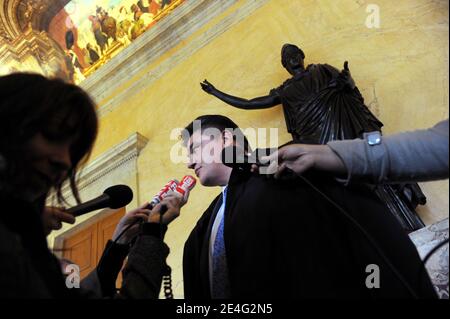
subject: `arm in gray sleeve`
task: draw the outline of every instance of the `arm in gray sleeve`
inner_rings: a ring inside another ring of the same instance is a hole
[[[357,180],[375,183],[426,181],[449,178],[449,123],[448,119],[426,130],[420,130],[381,137],[381,142],[374,145],[369,145],[368,138],[371,133],[364,134],[364,139],[333,141],[327,144],[341,159],[344,163],[348,173],[346,183]]]

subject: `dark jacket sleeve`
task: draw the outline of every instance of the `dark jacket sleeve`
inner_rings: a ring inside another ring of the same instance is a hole
[[[91,290],[104,297],[113,297],[116,293],[116,280],[130,249],[130,246],[125,244],[118,244],[111,240],[109,240],[106,245],[98,265],[95,270],[90,273],[87,277],[82,280],[81,284],[83,288]]]
[[[157,298],[159,293],[163,274],[167,267],[165,261],[169,251],[168,247],[162,241],[168,226],[160,226],[159,224],[145,223],[141,225],[140,233],[134,245],[130,250],[130,245],[119,244],[109,240],[106,246],[99,263],[95,270],[88,275],[81,283],[82,287],[87,290],[96,292],[98,296],[109,298]],[[119,293],[117,293],[116,282],[119,273],[129,253],[127,264],[123,271],[123,277],[122,286]]]
[[[118,297],[121,298],[132,298],[136,299],[147,298],[154,299],[158,298],[161,286],[162,278],[167,268],[166,259],[169,253],[169,248],[163,241],[164,234],[167,227],[163,225],[162,229],[159,224],[145,223],[141,225],[141,232],[128,257],[128,261],[123,271],[123,282]]]

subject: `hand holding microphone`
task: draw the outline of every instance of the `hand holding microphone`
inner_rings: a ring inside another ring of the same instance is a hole
[[[163,199],[169,192],[174,191],[175,191],[178,186],[179,182],[175,179],[173,179],[166,184],[153,198],[151,202],[149,203],[148,204],[146,208],[151,210],[152,209],[163,200]]]
[[[147,221],[153,208],[163,200],[163,199],[170,191],[175,190],[178,185],[178,180],[171,180],[154,196],[150,202],[146,202],[139,207],[133,210],[129,211],[122,217],[117,225],[113,235],[112,240],[118,243],[125,244],[129,243],[139,232],[139,223]]]
[[[188,199],[190,190],[192,190],[196,183],[195,178],[189,175],[185,175],[174,191],[169,191],[161,201],[159,204],[157,204],[150,214],[147,222],[157,223],[161,222],[166,225],[168,224],[180,215],[180,211],[181,207],[185,205]]]
[[[68,209],[67,210],[63,208],[49,206],[45,207],[42,213],[42,218],[45,234],[47,235],[54,230],[58,230],[62,228],[62,223],[75,224],[75,217],[100,209],[106,208],[108,207],[114,209],[124,207],[132,200],[133,196],[132,190],[127,185],[116,185],[108,188],[103,192],[103,194],[93,199]]]
[[[61,229],[63,225],[62,223],[75,224],[75,218],[72,214],[68,213],[62,208],[50,206],[44,207],[42,215],[42,220],[43,222],[45,235],[49,235],[53,230],[57,230]]]
[[[112,240],[122,244],[127,243],[136,236],[139,230],[139,221],[146,221],[154,223],[158,223],[161,221],[166,225],[179,216],[181,207],[186,203],[189,195],[189,191],[195,186],[196,180],[191,176],[185,176],[179,184],[177,180],[171,180],[154,196],[152,200],[129,212],[120,220],[116,228]]]
[[[120,220],[116,227],[113,235],[112,240],[117,242],[121,244],[127,244],[138,234],[139,230],[139,222],[147,220],[151,212],[148,208],[149,204],[148,201],[139,207],[126,213]]]
[[[267,170],[270,174],[274,174],[274,178],[279,178],[289,169],[299,176],[309,169],[313,169],[333,172],[339,174],[346,174],[346,168],[344,164],[337,154],[327,145],[318,145],[292,144],[280,148],[277,152],[273,153],[269,156],[262,158],[262,162],[269,164]],[[259,172],[259,165],[252,165],[252,172]]]

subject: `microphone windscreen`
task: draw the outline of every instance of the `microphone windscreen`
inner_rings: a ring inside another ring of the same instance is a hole
[[[249,157],[245,154],[244,150],[233,145],[234,146],[228,146],[223,149],[221,155],[221,159],[223,164],[229,167],[236,168],[234,167],[242,168],[245,166],[249,165]]]
[[[235,168],[246,171],[250,171],[253,163],[259,166],[265,166],[269,164],[269,163],[264,164],[260,162],[260,158],[264,156],[268,156],[277,150],[277,148],[273,148],[257,149],[250,153],[245,153],[244,149],[240,147],[236,147],[235,145],[225,147],[222,151],[221,156],[222,163],[228,167]]]
[[[189,175],[185,175],[187,176],[184,176],[178,186],[179,187],[184,188],[190,191],[191,190],[193,189],[196,184],[196,180],[193,176]]]
[[[129,203],[130,203],[133,198],[133,193],[131,189],[131,188],[126,185],[117,185],[107,188],[104,192],[104,194],[108,195],[110,198],[109,207],[113,209],[120,208],[125,206]]]

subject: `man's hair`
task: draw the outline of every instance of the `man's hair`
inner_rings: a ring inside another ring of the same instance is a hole
[[[225,116],[219,115],[203,115],[198,117],[188,125],[184,128],[184,133],[182,136],[184,145],[187,145],[188,139],[193,135],[194,131],[197,127],[201,127],[202,132],[206,129],[211,128],[215,128],[222,132],[229,130],[233,133],[233,137],[234,141],[243,141],[244,145],[243,145],[245,152],[249,151],[250,147],[247,139],[235,122]],[[200,126],[193,123],[199,120]]]

